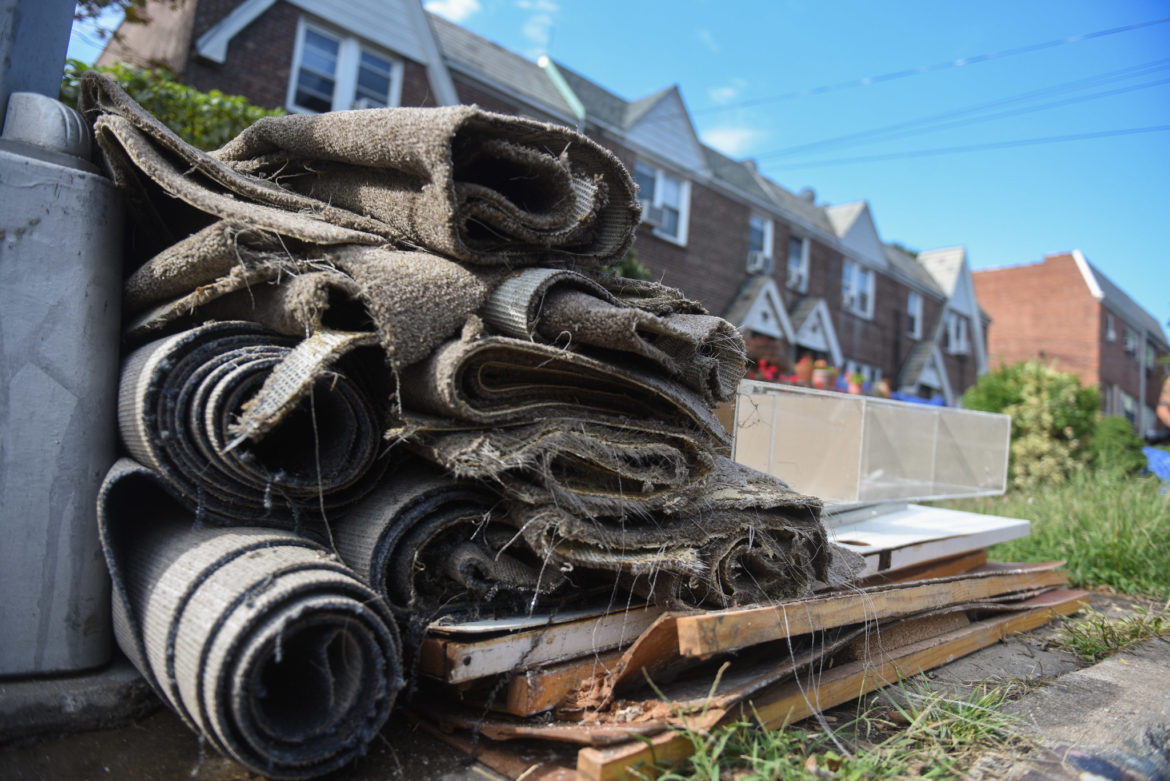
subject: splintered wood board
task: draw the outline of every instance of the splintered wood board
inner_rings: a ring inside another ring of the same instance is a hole
[[[968,573],[988,563],[988,552],[986,548],[932,560],[896,569],[875,573],[861,580],[857,585],[864,587],[930,579]]]
[[[528,670],[511,678],[507,686],[502,705],[493,705],[492,709],[519,716],[527,716],[553,709],[585,681],[613,670],[622,654],[618,649],[585,659],[575,660]]]
[[[578,621],[550,625],[481,640],[467,641],[432,635],[425,638],[420,649],[420,672],[450,683],[460,683],[498,674],[514,672],[539,665],[579,658],[590,654],[608,651],[631,643],[664,611],[655,607],[639,607]]]
[[[860,577],[988,547],[993,544],[1027,536],[1030,532],[1030,522],[1026,520],[987,515],[912,504],[903,508],[866,520],[834,527],[830,519],[828,532],[831,540],[863,556],[867,564]]]
[[[935,668],[997,642],[1010,635],[1036,628],[1059,616],[1075,613],[1088,605],[1089,593],[1082,591],[1059,590],[1028,599],[1032,609],[976,622],[967,627],[883,653],[879,658],[845,664],[824,672],[815,684],[788,681],[775,684],[753,695],[748,702],[724,711],[711,711],[702,723],[692,722],[692,729],[705,729],[749,718],[767,728],[778,728],[798,721],[815,713],[857,698],[904,678]],[[687,737],[674,731],[668,731],[648,739],[605,748],[586,747],[578,751],[577,776],[584,781],[618,781],[634,769],[647,776],[655,776],[654,763],[663,761],[676,762],[691,754],[694,746]]]
[[[962,575],[923,582],[874,587],[864,590],[778,603],[762,607],[680,616],[676,619],[679,651],[683,656],[705,656],[784,638],[851,624],[905,615],[1007,594],[1063,585],[1067,583],[1067,574],[1057,569],[1063,561],[1043,564],[1021,565],[1015,570]]]

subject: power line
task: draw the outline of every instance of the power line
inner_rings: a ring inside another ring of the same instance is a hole
[[[1100,93],[1094,93],[1030,107],[1026,107],[958,122],[947,122],[960,117],[966,117],[990,109],[1132,78],[1157,72],[1170,68],[1170,57],[1156,60],[999,99],[892,124],[795,145],[756,155],[756,160],[802,153],[814,149],[855,145],[896,138],[1046,109],[1074,102],[1093,99],[1136,89],[1146,88],[1164,83],[1159,81]]]
[[[1161,79],[1153,81],[1049,102],[1033,106],[1026,106],[968,119],[964,119],[917,128],[909,128],[900,133],[883,135],[874,139],[863,138],[855,141],[853,145],[894,140],[914,135],[960,127],[966,127],[984,122],[1041,111],[1087,101],[1170,84],[1170,79]],[[757,160],[789,156],[782,152],[777,153],[767,153],[757,156]],[[803,146],[816,146],[816,143]],[[842,146],[849,147],[850,143]]]
[[[819,167],[951,154],[1015,147],[1030,146],[1117,136],[1170,131],[1170,124],[1096,132],[987,143],[981,144],[910,151],[904,152],[805,162],[781,165],[783,169]]]
[[[1132,31],[1169,22],[1170,17],[1156,19],[1067,37],[939,63],[932,65],[927,65],[810,88],[791,91],[786,93],[746,100],[692,111],[693,115],[754,106],[804,97],[850,88],[870,85],[999,59]]]

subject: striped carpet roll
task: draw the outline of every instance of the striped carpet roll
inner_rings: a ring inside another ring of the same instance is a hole
[[[429,467],[414,464],[391,476],[343,517],[331,524],[336,547],[343,560],[401,616],[450,614],[474,606],[477,611],[525,608],[533,598],[553,593],[565,585],[565,578],[556,567],[544,568],[509,523],[502,523],[498,498],[492,492],[472,482],[454,480]]]
[[[220,528],[197,524],[154,473],[125,458],[110,469],[99,496],[99,521],[103,548],[113,581],[115,630],[118,643],[162,698],[217,750],[266,777],[296,779],[316,776],[336,769],[362,753],[386,721],[402,682],[400,643],[390,613],[374,593],[325,548],[287,532],[252,527]]]
[[[119,425],[124,443],[134,458],[164,476],[200,518],[221,522],[272,525],[299,529],[364,495],[374,477],[381,431],[379,416],[367,392],[353,379],[334,370],[313,380],[308,395],[258,440],[233,441],[235,424],[243,409],[293,350],[298,341],[273,334],[250,322],[224,322],[207,324],[151,343],[133,352],[125,361],[119,394]]]

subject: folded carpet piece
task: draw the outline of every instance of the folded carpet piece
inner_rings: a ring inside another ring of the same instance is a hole
[[[130,194],[133,211],[151,228],[157,228],[164,247],[212,220],[188,214],[168,221],[167,203],[151,197],[155,185],[204,214],[244,222],[257,228],[318,243],[379,243],[375,236],[408,247],[422,247],[472,263],[530,263],[548,259],[582,265],[603,265],[620,258],[630,244],[640,211],[631,178],[615,156],[588,138],[565,128],[518,117],[491,114],[470,106],[380,109],[262,119],[211,155],[188,145],[138,106],[111,78],[87,73],[81,83],[81,105],[114,172],[115,182]]]
[[[742,334],[725,319],[703,314],[672,314],[660,316],[620,301],[600,284],[580,274],[565,270],[539,268],[523,270],[503,281],[492,292],[481,313],[486,323],[505,335],[576,347],[580,345],[632,353],[652,361],[702,395],[710,406],[732,398],[745,371],[745,352]]]
[[[293,390],[283,398],[295,403],[269,410],[261,426],[244,434],[265,433],[258,441],[237,441],[236,418],[274,372],[294,350],[295,340],[279,337],[250,322],[211,323],[156,341],[135,351],[126,359],[119,394],[119,427],[130,454],[165,477],[200,518],[219,522],[276,525],[310,531],[314,521],[362,496],[377,477],[378,451],[382,426],[380,413],[361,383],[344,374],[332,371],[322,376],[294,376],[288,381]]]
[[[113,466],[98,496],[101,540],[113,582],[115,631],[119,645],[164,701],[216,749],[264,777],[283,779],[309,778],[334,770],[360,755],[382,727],[403,684],[398,636],[392,619],[380,600],[327,550],[290,533],[258,528],[218,528],[201,525],[166,492],[162,479],[125,458]]]
[[[611,517],[584,517],[557,506],[513,506],[513,520],[535,552],[555,562],[619,572],[629,586],[665,605],[725,607],[794,597],[809,592],[814,582],[828,580],[832,551],[820,519],[821,501],[790,491],[784,483],[720,457],[714,474],[698,501],[671,515]]]
[[[429,620],[444,614],[472,611],[485,614],[522,612],[536,598],[553,593],[566,584],[565,578],[556,567],[546,568],[517,537],[514,526],[501,522],[499,498],[474,482],[453,480],[432,469],[413,464],[394,474],[332,526],[335,546],[341,556],[390,606],[403,620],[415,614]]]
[[[557,504],[579,514],[605,514],[670,512],[691,502],[705,486],[715,462],[706,445],[684,431],[648,421],[622,420],[604,416],[577,413],[571,422],[558,417],[530,423],[469,430],[439,425],[429,429],[416,428],[410,436],[409,446],[456,476],[492,482],[504,495],[528,504]]]
[[[566,428],[574,427],[574,421],[603,413],[618,421],[623,417],[662,423],[677,430],[692,431],[714,450],[725,450],[730,442],[728,434],[699,396],[688,389],[618,357],[605,361],[555,347],[502,336],[479,337],[466,328],[463,338],[441,346],[429,359],[403,372],[401,393],[405,408],[482,425],[527,422],[540,418],[561,417]]]
[[[188,293],[149,310],[129,326],[129,335],[137,339],[183,324],[196,324],[208,320],[250,320],[281,334],[302,337],[323,329],[375,331],[389,365],[398,368],[420,361],[453,336],[481,306],[503,272],[492,268],[469,269],[449,259],[429,253],[363,246],[325,247],[304,244],[300,258],[270,250],[271,237],[247,238],[229,223],[218,222],[149,260],[126,283],[136,302],[156,301],[163,292],[174,293],[180,284],[191,285]]]

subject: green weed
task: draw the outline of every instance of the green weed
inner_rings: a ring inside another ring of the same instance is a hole
[[[1090,663],[1095,663],[1129,646],[1154,637],[1170,636],[1170,601],[1155,611],[1140,606],[1132,615],[1119,618],[1110,618],[1090,608],[1083,618],[1065,621],[1060,627],[1054,644],[1073,651]]]

